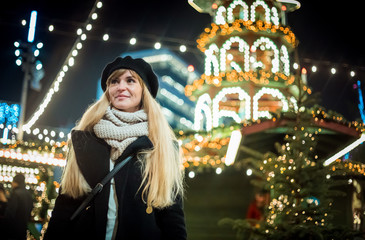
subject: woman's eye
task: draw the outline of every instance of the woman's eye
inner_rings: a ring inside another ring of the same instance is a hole
[[[111,79],[111,84],[117,84],[119,82],[115,79],[113,79],[112,81]]]
[[[135,83],[136,82],[135,79],[131,78],[127,79],[127,82],[130,83]]]

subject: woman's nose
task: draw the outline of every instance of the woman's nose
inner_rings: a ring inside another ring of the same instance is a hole
[[[122,90],[126,89],[126,85],[125,81],[120,81],[118,85],[118,89]]]

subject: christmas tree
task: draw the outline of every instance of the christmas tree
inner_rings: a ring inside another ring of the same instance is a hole
[[[346,172],[344,169],[335,171],[335,166],[325,166],[325,159],[320,159],[316,153],[317,137],[322,130],[313,120],[314,108],[307,108],[315,103],[314,96],[310,96],[305,92],[300,92],[297,100],[298,106],[279,117],[292,120],[287,123],[287,133],[284,138],[283,144],[276,143],[277,153],[270,152],[263,154],[261,159],[247,158],[244,163],[254,168],[253,172],[258,177],[252,182],[258,187],[268,191],[270,195],[270,202],[266,208],[263,221],[247,220],[240,219],[234,220],[227,218],[220,221],[221,225],[232,225],[237,232],[237,239],[246,239],[250,237],[258,239],[353,239],[358,233],[345,228],[340,228],[332,225],[333,213],[332,207],[334,198],[345,194],[336,187],[346,185],[347,181],[343,177]],[[302,81],[298,77],[297,82],[300,88]]]

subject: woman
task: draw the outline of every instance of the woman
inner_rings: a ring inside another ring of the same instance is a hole
[[[99,101],[90,106],[72,132],[68,160],[61,183],[60,194],[56,200],[55,206],[44,239],[138,239],[142,240],[151,239],[186,239],[186,233],[184,215],[182,208],[183,182],[183,173],[181,169],[181,156],[175,137],[155,99],[158,88],[158,80],[150,65],[142,59],[134,59],[128,56],[124,58],[119,57],[105,67],[101,82],[104,93]],[[89,207],[82,211],[72,222],[70,218],[93,187],[105,177],[114,166],[130,155],[134,156],[113,178],[96,197]]]

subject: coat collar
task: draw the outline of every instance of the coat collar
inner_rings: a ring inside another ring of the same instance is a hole
[[[110,153],[111,148],[104,140],[97,137],[94,133],[87,131],[73,130],[71,134],[72,143],[75,151],[76,158],[79,168],[86,180],[92,188],[99,182],[107,175],[109,171],[109,167]],[[149,149],[153,148],[153,144],[147,136],[142,136],[132,143],[125,149],[123,153],[116,161],[117,164],[130,155],[137,153],[142,150]]]

